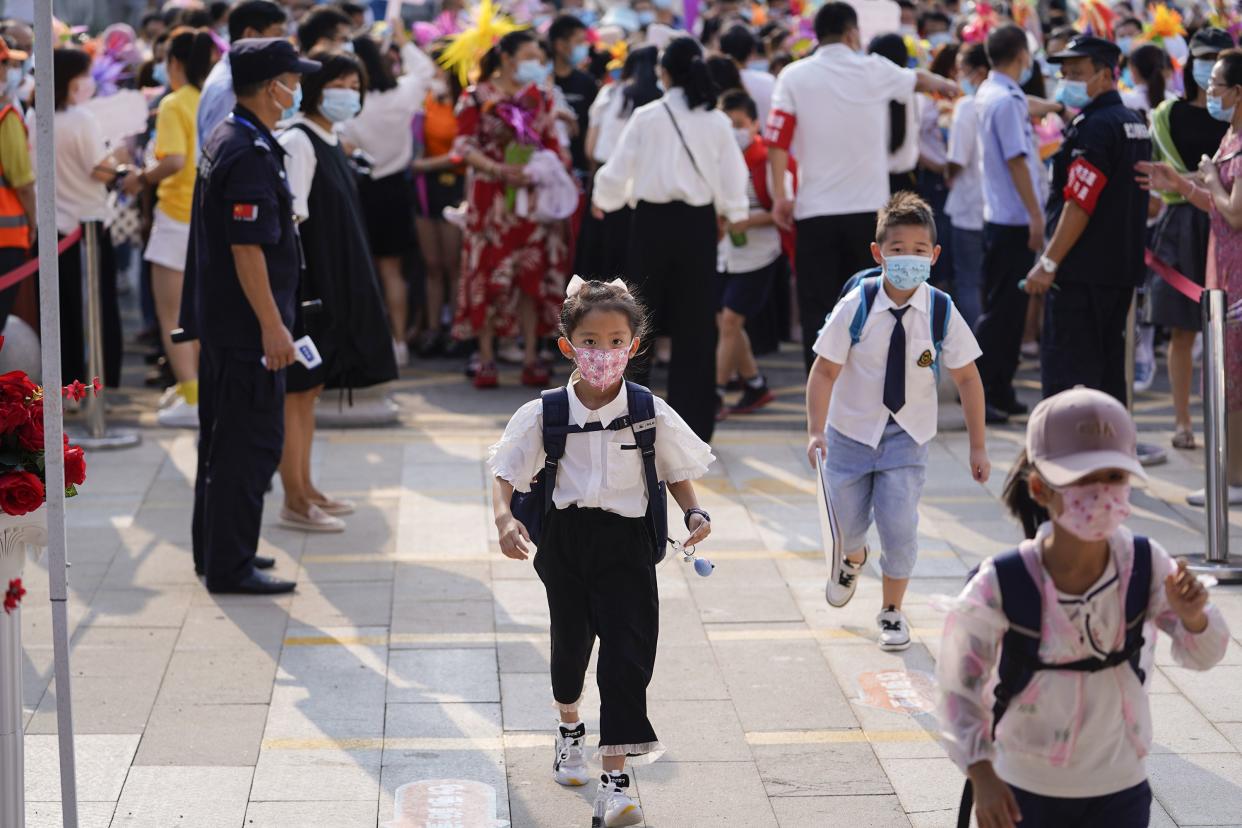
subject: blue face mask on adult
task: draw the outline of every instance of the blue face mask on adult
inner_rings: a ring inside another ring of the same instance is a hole
[[[1058,87],[1055,98],[1059,102],[1070,108],[1081,109],[1087,106],[1092,99],[1087,90],[1087,85],[1085,81],[1063,80]]]
[[[1208,96],[1207,101],[1207,108],[1210,116],[1219,121],[1228,123],[1232,121],[1236,107],[1230,107],[1226,109],[1223,105],[1223,99],[1218,96]]]
[[[1122,56],[1129,56],[1133,42],[1133,38],[1129,36],[1124,36],[1116,39],[1116,44],[1121,52]]]
[[[643,10],[637,13],[637,19],[640,26],[646,27],[654,23],[656,18],[654,12],[650,10]]]
[[[167,66],[165,62],[159,62],[154,65],[152,72],[152,78],[158,86],[169,86],[169,79],[167,71]]]
[[[965,78],[959,79],[959,85],[963,93],[968,96],[972,96],[976,94],[978,87],[975,83]]]
[[[277,85],[284,91],[292,95],[292,100],[291,104],[283,109],[280,120],[287,120],[293,118],[300,110],[303,95],[300,83],[291,90],[282,83],[277,81]]]
[[[931,274],[932,262],[931,257],[912,255],[884,256],[884,276],[896,289],[904,291],[914,289],[928,280]]]
[[[23,70],[18,67],[9,67],[6,69],[5,82],[5,96],[11,100],[16,99],[18,95],[24,76]]]
[[[580,65],[586,61],[589,55],[589,45],[584,43],[573,46],[569,59],[570,64],[575,67]]]
[[[358,90],[343,88],[325,88],[323,92],[323,96],[320,106],[320,110],[323,116],[334,123],[344,122],[357,115],[361,108],[361,97]]]
[[[1027,65],[1022,71],[1018,79],[1018,86],[1025,86],[1031,80],[1033,73],[1033,69],[1034,63]]]
[[[1192,68],[1193,78],[1196,84],[1202,89],[1207,89],[1210,84],[1212,71],[1214,64],[1214,60],[1194,59]]]
[[[518,83],[523,85],[530,84],[540,84],[547,76],[549,68],[539,61],[534,59],[520,61],[515,72],[515,79]]]

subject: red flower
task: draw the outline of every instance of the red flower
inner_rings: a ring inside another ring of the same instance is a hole
[[[86,388],[80,380],[74,380],[73,382],[65,386],[62,393],[64,397],[77,401],[82,400],[86,395]]]
[[[80,446],[73,445],[65,447],[64,456],[65,478],[66,485],[78,486],[84,482],[86,475],[86,466],[84,452]]]
[[[6,373],[0,376],[0,400],[7,402],[22,402],[33,397],[38,387],[33,383],[25,372],[19,370]]]
[[[30,417],[30,409],[24,402],[8,401],[0,401],[0,434],[8,434],[20,429],[28,424]]]
[[[28,414],[26,421],[17,428],[18,442],[21,448],[33,452],[38,452],[44,450],[44,428],[42,403],[40,403],[29,407],[29,409],[22,409]],[[0,417],[3,417],[4,406],[0,404]],[[2,426],[2,421],[0,421],[0,430],[5,430]]]
[[[95,377],[92,382],[92,386],[95,396],[98,396],[101,391],[103,387],[101,381],[99,377]],[[2,336],[0,336],[0,340],[2,340]]]
[[[20,578],[10,580],[3,599],[3,608],[6,614],[10,614],[14,610],[18,608],[22,598],[26,593]]]
[[[15,516],[23,515],[40,507],[45,501],[45,488],[39,477],[31,472],[13,470],[0,475],[0,511]]]

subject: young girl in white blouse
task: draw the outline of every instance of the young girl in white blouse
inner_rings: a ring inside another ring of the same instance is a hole
[[[555,480],[552,509],[545,519],[534,567],[546,588],[551,620],[551,682],[560,720],[556,735],[554,777],[560,785],[586,785],[585,728],[577,713],[595,636],[600,639],[597,675],[601,703],[599,751],[604,771],[597,794],[596,813],[609,828],[642,822],[642,808],[628,795],[629,777],[622,772],[627,758],[644,765],[664,753],[646,713],[646,691],[655,663],[659,616],[653,540],[647,522],[648,493],[635,433],[628,427],[611,430],[608,426],[628,414],[628,397],[623,375],[629,360],[638,352],[647,326],[645,310],[621,280],[590,283],[574,276],[561,311],[560,351],[577,365],[568,383],[569,433]],[[493,501],[501,551],[505,556],[524,561],[530,550],[530,533],[509,509],[514,490],[526,492],[544,464],[542,400],[535,399],[518,410],[488,457],[494,478]],[[683,546],[692,547],[710,535],[710,516],[699,507],[692,480],[702,476],[714,459],[711,451],[664,401],[655,397],[657,475],[683,511],[690,535]]]

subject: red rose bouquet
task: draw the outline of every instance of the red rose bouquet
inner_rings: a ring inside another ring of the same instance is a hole
[[[32,382],[24,371],[13,371],[0,375],[0,512],[17,516],[36,510],[45,502],[46,482],[43,413],[43,389]],[[77,494],[76,487],[84,482],[86,469],[82,447],[70,445],[66,436],[63,444],[66,496],[71,497]],[[89,388],[76,381],[63,389],[64,396],[81,399]],[[0,348],[4,339],[0,335]],[[97,382],[92,386],[97,390]]]

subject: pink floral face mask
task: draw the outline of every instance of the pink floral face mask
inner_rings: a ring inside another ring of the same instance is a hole
[[[1131,487],[1129,482],[1121,483],[1098,483],[1066,487],[1058,490],[1062,494],[1063,508],[1061,514],[1054,517],[1054,521],[1062,528],[1079,538],[1089,541],[1100,541],[1109,537],[1132,512],[1129,503]]]
[[[590,385],[601,391],[607,390],[622,378],[630,357],[629,348],[607,349],[579,348],[573,347],[579,373]]]

